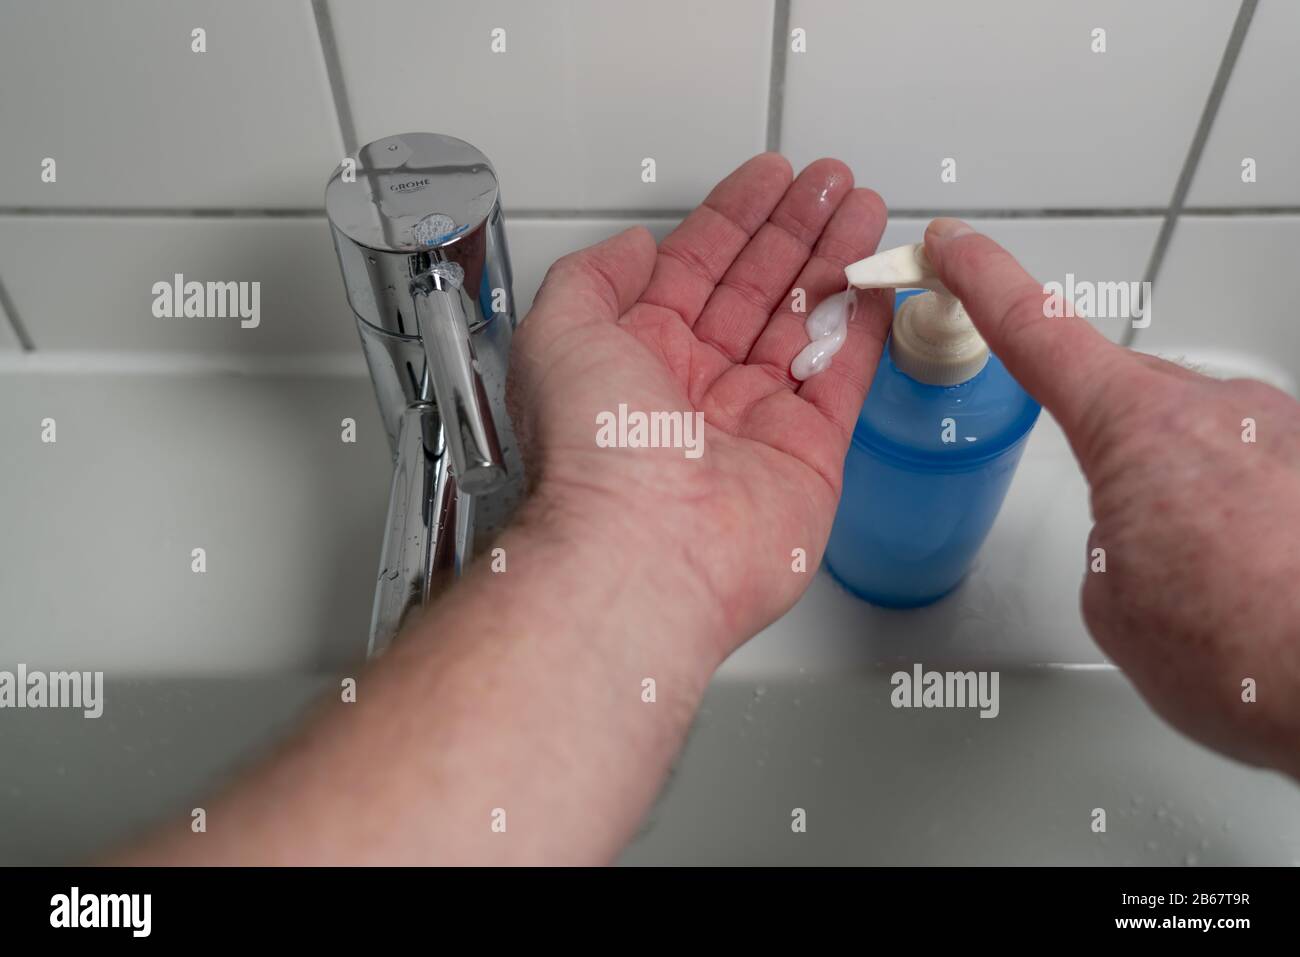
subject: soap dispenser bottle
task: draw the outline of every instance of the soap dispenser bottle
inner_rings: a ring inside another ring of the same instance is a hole
[[[965,577],[1000,508],[1040,408],[990,352],[959,301],[939,281],[920,243],[885,251],[845,268],[850,287],[929,290],[897,294],[895,320],[847,452],[842,495],[825,558],[834,577],[859,597],[886,607],[908,608],[930,604],[953,590]]]

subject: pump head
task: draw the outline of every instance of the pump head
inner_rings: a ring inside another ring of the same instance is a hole
[[[900,305],[894,320],[890,345],[890,355],[896,367],[905,374],[922,383],[939,386],[951,386],[970,380],[983,369],[988,359],[988,348],[960,302],[942,283],[925,254],[924,245],[919,243],[886,250],[846,266],[845,273],[850,286],[865,289],[898,288],[922,288],[930,291],[908,299]]]

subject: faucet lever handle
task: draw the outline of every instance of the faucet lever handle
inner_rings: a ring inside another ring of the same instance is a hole
[[[505,483],[507,473],[485,388],[474,357],[468,321],[461,301],[459,268],[453,263],[435,263],[433,269],[411,280],[417,323],[457,487],[468,495],[480,495],[492,492]]]

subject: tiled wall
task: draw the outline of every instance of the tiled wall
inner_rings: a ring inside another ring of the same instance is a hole
[[[798,165],[824,154],[842,157],[894,209],[886,243],[913,241],[932,214],[958,211],[1005,242],[1040,279],[1155,280],[1153,323],[1136,335],[1137,346],[1170,350],[1235,349],[1260,354],[1293,376],[1300,375],[1300,332],[1285,284],[1300,250],[1300,130],[1293,120],[1300,87],[1300,5],[1289,0],[1092,0],[1081,2],[926,0],[658,0],[649,4],[600,0],[152,0],[1,0],[0,10],[0,280],[0,350],[236,353],[270,358],[358,352],[321,208],[324,181],[345,152],[382,135],[420,128],[462,136],[492,156],[502,179],[519,301],[528,304],[551,260],[637,221],[662,234],[723,174],[756,151],[779,147]],[[260,327],[155,320],[150,286],[178,272],[190,278],[262,281]],[[191,30],[206,30],[207,52],[191,52]],[[645,157],[656,159],[657,182],[641,182]],[[1128,323],[1101,320],[1109,336],[1122,339]],[[57,181],[41,181],[46,156],[57,160]],[[1255,160],[1256,182],[1241,179],[1246,157]]]

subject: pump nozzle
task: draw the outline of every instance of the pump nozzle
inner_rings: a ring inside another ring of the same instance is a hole
[[[987,362],[988,347],[974,326],[961,303],[941,282],[925,254],[923,243],[886,250],[846,266],[845,274],[850,286],[866,289],[895,288],[922,288],[930,291],[902,302],[894,321],[889,352],[895,365],[903,373],[925,384],[949,386],[964,382],[978,374]]]

